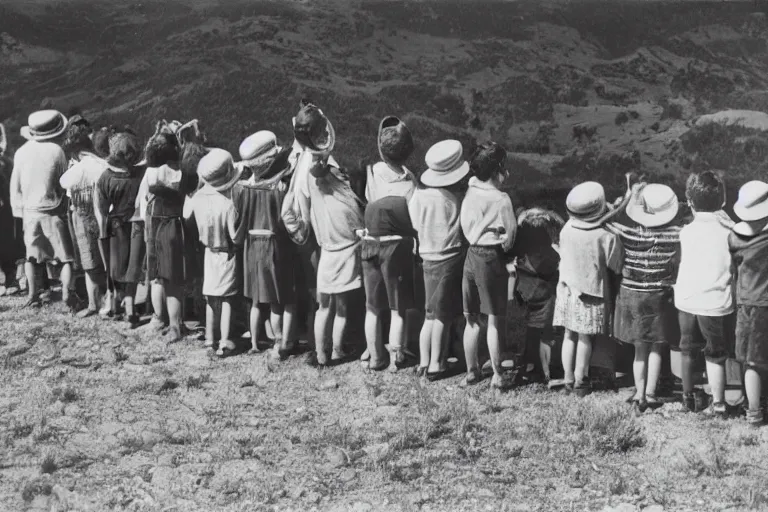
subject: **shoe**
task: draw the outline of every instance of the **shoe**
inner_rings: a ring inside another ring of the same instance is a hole
[[[417,378],[421,378],[426,376],[427,371],[427,367],[425,366],[417,366],[415,369],[415,374]]]
[[[449,378],[457,375],[461,372],[457,367],[453,366],[448,366],[447,368],[440,370],[436,372],[426,372],[426,377],[429,382],[435,382]],[[480,379],[480,377],[477,378]]]
[[[682,403],[683,407],[686,412],[696,412],[696,399],[694,393],[683,393],[682,398]]]
[[[762,409],[748,409],[746,416],[747,422],[750,426],[757,427],[761,426],[764,421],[764,417]]]
[[[142,327],[142,330],[148,332],[161,332],[165,328],[165,324],[162,319],[157,316],[153,314],[149,323]]]
[[[415,358],[411,357],[404,349],[399,349],[401,350],[396,350],[395,359],[395,367],[398,369],[403,369],[413,365]]]
[[[206,339],[204,342],[203,347],[206,348],[213,348],[215,344],[215,341],[213,340]]]
[[[636,417],[640,416],[648,409],[649,405],[646,399],[642,399],[632,398],[632,406],[633,412]]]
[[[175,343],[181,341],[183,337],[180,330],[176,327],[172,327],[168,329],[168,330],[163,339],[166,343]]]
[[[707,416],[714,417],[727,418],[728,414],[728,408],[726,402],[712,402],[707,408],[703,410],[703,414]]]
[[[491,380],[490,386],[495,389],[502,390],[508,389],[511,387],[509,381],[499,374],[494,374]]]
[[[216,352],[217,357],[222,358],[228,357],[235,351],[237,347],[231,340],[220,340],[218,349]]]
[[[375,363],[371,358],[367,363],[367,368],[372,371],[376,371],[377,372],[386,370],[389,366],[389,362],[383,359],[381,362]]]
[[[699,389],[694,392],[696,412],[701,412],[705,410],[709,406],[710,398],[703,390]]]
[[[88,318],[94,316],[98,314],[98,311],[95,309],[88,308],[80,311],[76,314],[77,318],[83,319]]]
[[[42,306],[42,300],[38,297],[32,297],[34,298],[29,298],[22,306],[22,308],[27,308],[38,307]]]
[[[647,407],[652,410],[656,410],[661,408],[665,403],[658,399],[656,395],[646,394],[646,399]]]
[[[134,329],[137,328],[140,322],[140,318],[138,315],[134,314],[133,315],[129,315],[125,317],[125,322],[129,324],[130,329]]]
[[[468,371],[466,375],[461,384],[461,387],[467,387],[476,385],[482,381],[482,376],[481,372],[477,371]],[[429,373],[427,373],[428,378],[429,380]]]
[[[6,296],[12,296],[16,295],[21,292],[21,289],[18,283],[10,283],[12,284],[6,286],[3,295]]]
[[[573,391],[575,395],[582,398],[587,396],[587,395],[591,394],[592,390],[591,386],[589,381],[584,381],[580,383],[576,383],[573,387]]]
[[[370,353],[368,349],[366,349],[363,353],[360,358],[361,361],[369,361],[370,359]]]
[[[573,382],[564,382],[563,385],[564,392],[567,394],[570,394],[574,392],[575,386]]]

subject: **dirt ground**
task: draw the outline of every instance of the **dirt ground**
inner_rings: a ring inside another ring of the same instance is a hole
[[[750,429],[742,419],[711,420],[682,412],[678,403],[669,403],[657,411],[635,419],[624,401],[631,391],[597,393],[582,400],[534,385],[501,393],[490,390],[487,380],[469,391],[458,387],[460,377],[433,384],[422,382],[410,372],[371,374],[355,362],[322,371],[305,366],[300,357],[272,365],[265,354],[216,359],[195,338],[167,346],[155,337],[113,322],[75,319],[56,304],[37,310],[21,310],[22,298],[0,300],[0,510],[79,511],[209,511],[310,510],[392,511],[487,510],[523,511],[544,510],[767,510],[768,428]]]

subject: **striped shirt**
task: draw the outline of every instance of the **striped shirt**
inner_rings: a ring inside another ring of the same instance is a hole
[[[665,226],[657,228],[649,228],[637,225],[631,226],[616,222],[612,222],[605,225],[608,230],[618,235],[621,239],[625,252],[621,286],[628,289],[643,291],[663,290],[672,287],[675,283],[680,257],[680,226]]]

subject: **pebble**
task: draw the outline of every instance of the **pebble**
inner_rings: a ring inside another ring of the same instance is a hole
[[[345,469],[338,478],[343,482],[349,482],[353,480],[357,477],[357,473],[355,470],[349,469]]]
[[[66,416],[75,417],[79,416],[80,412],[82,411],[80,407],[75,404],[67,404],[64,409],[64,413]]]
[[[608,506],[604,507],[600,512],[637,512],[639,509],[635,505],[627,503],[623,503],[614,507]]]
[[[326,458],[331,465],[333,467],[337,468],[345,466],[347,463],[347,458],[345,453],[340,449],[336,447],[328,447],[325,451]]]
[[[369,503],[365,502],[355,502],[352,506],[352,511],[355,512],[369,512],[373,510],[373,506]]]
[[[480,498],[492,499],[496,497],[495,493],[489,489],[482,488],[477,491],[477,496]]]
[[[643,508],[642,511],[645,512],[664,512],[664,507],[660,505],[656,504]]]
[[[324,381],[320,383],[319,388],[319,390],[323,391],[326,390],[330,390],[338,388],[338,383],[336,380],[330,379]]]

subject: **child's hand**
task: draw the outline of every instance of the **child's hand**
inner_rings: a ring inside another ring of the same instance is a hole
[[[508,263],[505,265],[507,271],[510,276],[515,276],[516,274],[516,263],[513,261]]]
[[[554,243],[550,245],[558,254],[559,256],[560,252],[559,244]]]

